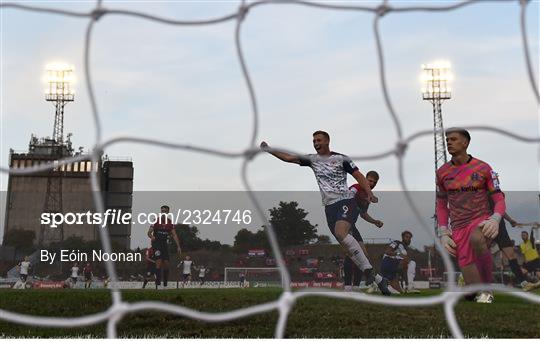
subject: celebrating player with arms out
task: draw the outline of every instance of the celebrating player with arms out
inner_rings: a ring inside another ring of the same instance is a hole
[[[373,268],[359,243],[349,232],[352,225],[356,222],[359,212],[358,206],[354,198],[354,194],[347,186],[347,173],[351,174],[357,181],[365,192],[367,200],[371,202],[377,202],[377,198],[373,194],[366,179],[348,156],[330,151],[329,147],[330,139],[329,134],[323,131],[316,131],[313,135],[313,145],[317,153],[303,156],[293,155],[285,152],[275,151],[268,152],[284,162],[294,163],[312,168],[319,186],[329,228],[338,241],[347,252],[353,261],[366,274],[366,282],[370,283],[375,281],[383,294],[390,295],[387,281],[378,274],[374,273]],[[263,141],[260,147],[266,151],[269,145]]]
[[[165,216],[169,213],[169,208],[166,204],[160,207],[161,213],[157,222],[150,227],[148,231],[148,237],[151,239],[155,257],[156,263],[155,281],[156,289],[161,285],[162,272],[163,270],[163,286],[167,287],[168,282],[169,268],[168,236],[171,235],[176,243],[178,256],[180,256],[181,252],[180,242],[173,225],[172,221]]]
[[[452,160],[439,168],[436,173],[437,191],[437,216],[442,244],[450,254],[456,256],[466,284],[491,283],[493,263],[491,254],[488,245],[498,234],[500,220],[505,213],[506,207],[504,197],[500,190],[497,175],[488,164],[467,154],[467,149],[471,140],[470,135],[465,129],[457,128],[451,128],[446,131],[446,139],[448,152],[452,155]],[[492,303],[493,297],[490,293],[480,293],[477,298],[477,302]],[[493,208],[490,207],[489,196],[493,202]],[[450,217],[451,229],[448,224]]]

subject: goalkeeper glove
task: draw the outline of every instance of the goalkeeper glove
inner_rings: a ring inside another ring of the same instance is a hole
[[[451,237],[451,231],[445,226],[443,226],[439,228],[440,241],[441,243],[444,247],[452,256],[456,256],[456,245],[452,238]]]
[[[500,214],[495,213],[490,217],[482,222],[479,226],[483,227],[482,228],[482,231],[485,237],[493,239],[498,235],[499,225],[501,218]]]

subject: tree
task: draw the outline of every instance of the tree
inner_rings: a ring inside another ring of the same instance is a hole
[[[199,236],[199,231],[196,226],[192,226],[180,224],[175,226],[175,229],[180,241],[181,246],[183,251],[194,251],[204,249],[218,250],[226,246],[217,241],[213,241],[208,239],[202,240]],[[172,253],[176,252],[176,245],[173,239],[169,237],[169,248]]]
[[[18,251],[22,251],[27,253],[31,253],[35,248],[34,246],[35,232],[31,230],[17,229],[12,229],[7,231],[5,235],[3,244],[7,246],[12,246]]]
[[[331,241],[329,236],[327,235],[318,235],[317,238],[316,244],[331,244]]]
[[[234,247],[235,251],[240,252],[246,252],[251,246],[252,248],[252,243],[254,239],[254,233],[244,228],[244,229],[239,230],[236,235],[234,241]]]
[[[180,240],[180,244],[183,251],[192,251],[200,249],[202,245],[202,240],[198,236],[199,232],[197,226],[192,226],[180,224],[175,226],[176,232]],[[169,243],[172,247],[171,250],[176,250],[176,246],[174,240],[171,238],[169,238]]]
[[[201,241],[201,248],[205,249],[206,250],[210,250],[217,251],[221,249],[222,248],[222,244],[218,241],[212,241],[208,239],[206,239]]]
[[[244,229],[239,230],[235,237],[234,244],[234,248],[236,252],[242,253],[246,252],[250,249],[257,248],[268,248],[269,244],[266,237],[266,232],[261,229],[254,233],[244,228]]]
[[[269,210],[271,218],[270,221],[274,229],[278,242],[281,246],[300,245],[309,244],[317,238],[317,225],[313,225],[306,219],[305,219],[308,214],[304,209],[298,207],[298,203],[294,201],[290,202],[286,202],[280,201],[279,207],[275,207]]]

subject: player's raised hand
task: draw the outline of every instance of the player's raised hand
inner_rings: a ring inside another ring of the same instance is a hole
[[[180,257],[182,252],[181,247],[179,246],[177,246],[177,253],[178,257]]]
[[[493,219],[488,219],[484,221],[479,225],[482,229],[482,232],[485,237],[493,239],[498,235],[499,226],[499,222],[497,220]]]

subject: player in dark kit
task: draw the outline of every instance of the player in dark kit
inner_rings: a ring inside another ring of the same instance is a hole
[[[392,287],[401,294],[403,289],[398,280],[398,276],[402,269],[406,269],[410,260],[407,252],[412,238],[412,233],[409,231],[403,231],[401,235],[402,239],[401,241],[397,240],[392,241],[386,248],[381,264],[381,272],[383,276],[389,280]]]
[[[362,189],[357,182],[348,188],[355,194],[355,199],[358,205],[362,219],[374,225],[379,228],[383,227],[383,222],[373,218],[368,214],[368,210],[370,203],[367,199],[367,194]],[[358,288],[360,284],[362,273],[360,269],[353,262],[350,257],[346,257],[343,264],[344,278],[344,288],[347,292],[354,287]],[[375,171],[371,170],[366,174],[366,178],[371,189],[373,190],[377,184],[379,179],[379,174]],[[357,240],[368,258],[368,254],[359,231],[354,224],[351,227],[350,234]]]
[[[172,221],[167,216],[169,213],[169,208],[166,204],[160,207],[161,213],[158,220],[155,224],[151,225],[148,231],[148,236],[152,242],[152,247],[154,250],[154,255],[156,262],[155,281],[156,289],[161,285],[162,273],[163,270],[163,286],[166,287],[168,283],[169,267],[168,237],[172,236],[177,246],[177,253],[180,257],[181,251],[180,242],[173,225]]]
[[[509,265],[513,274],[518,283],[524,291],[529,291],[535,288],[534,284],[527,281],[517,262],[517,257],[514,251],[514,244],[510,238],[508,234],[506,226],[505,221],[506,220],[514,227],[521,225],[506,213],[505,213],[499,224],[499,233],[493,241],[497,244],[499,248],[508,260]],[[490,200],[490,207],[493,211],[494,204],[492,200]],[[501,192],[504,195],[505,194]]]
[[[142,289],[143,288],[144,290],[151,276],[155,276],[156,270],[156,266],[155,253],[153,248],[149,247],[146,251],[145,256],[147,265]]]
[[[87,263],[85,267],[83,269],[83,273],[85,280],[85,289],[91,287],[92,279],[93,275],[92,268],[90,263]]]

